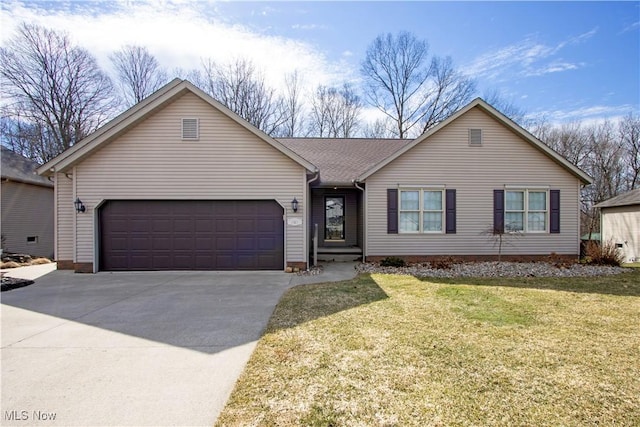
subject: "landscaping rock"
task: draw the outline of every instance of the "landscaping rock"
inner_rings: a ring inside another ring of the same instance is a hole
[[[414,264],[404,267],[384,267],[374,263],[366,263],[360,264],[355,268],[361,273],[381,273],[410,275],[420,277],[453,278],[458,277],[577,277],[611,275],[622,273],[626,270],[620,267],[600,266],[576,264],[560,268],[551,263],[541,262],[518,263],[514,262],[467,262],[454,264],[448,269],[434,269],[430,265]]]

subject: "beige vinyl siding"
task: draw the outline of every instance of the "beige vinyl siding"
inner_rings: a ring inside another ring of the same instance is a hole
[[[3,248],[8,251],[52,258],[54,251],[54,210],[54,192],[53,188],[17,182],[3,182],[1,191],[2,221],[0,226],[2,235],[4,239]],[[37,242],[27,242],[27,237],[35,237]]]
[[[506,254],[548,254],[553,251],[560,254],[579,254],[578,198],[580,183],[576,177],[485,113],[476,107],[366,179],[368,204],[367,217],[367,256],[399,255],[495,255],[497,251],[492,242],[481,233],[493,225],[493,189],[502,189],[505,185],[542,186],[560,190],[561,212],[560,234],[528,234],[512,240],[502,252]],[[443,186],[457,190],[457,234],[387,234],[387,189],[404,185]],[[469,146],[469,128],[482,129],[482,146]]]
[[[304,190],[306,172],[304,168],[193,94],[187,93],[159,111],[76,166],[76,193],[87,207],[87,212],[77,216],[77,262],[94,262],[95,209],[102,201],[112,199],[181,199],[185,200],[246,199],[277,200],[285,209],[286,215],[304,218],[305,207]],[[306,262],[304,250],[304,225],[285,225],[286,262]],[[182,140],[181,127],[184,117],[199,119],[199,139],[191,141]],[[299,202],[299,210],[295,215],[291,210],[291,201],[295,196]]]
[[[601,212],[602,216],[602,223],[601,228],[603,242],[610,241],[616,244],[622,244],[621,250],[625,257],[624,262],[636,262],[640,260],[640,205],[627,206],[603,208]]]
[[[56,177],[55,202],[55,211],[57,227],[56,228],[56,247],[55,256],[56,260],[74,261],[74,253],[73,224],[75,217],[75,213],[73,191],[73,183],[72,178],[68,178],[64,173],[57,173]]]

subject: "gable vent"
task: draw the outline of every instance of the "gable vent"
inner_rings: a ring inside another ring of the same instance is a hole
[[[182,118],[182,140],[197,140],[199,137],[199,119],[195,118]]]
[[[482,129],[469,129],[469,145],[472,146],[481,146],[482,144]]]

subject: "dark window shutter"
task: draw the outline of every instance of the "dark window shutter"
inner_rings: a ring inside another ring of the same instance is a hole
[[[456,232],[456,189],[446,189],[446,234],[455,234]]]
[[[494,190],[493,204],[494,220],[494,233],[504,233],[504,190]]]
[[[550,233],[560,233],[560,190],[550,190]]]
[[[387,189],[387,220],[388,234],[398,234],[398,189]]]

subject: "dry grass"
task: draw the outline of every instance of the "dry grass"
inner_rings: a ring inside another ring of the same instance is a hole
[[[640,271],[634,270],[619,276],[583,279],[419,280],[409,276],[363,275],[353,281],[297,287],[289,291],[278,305],[266,331],[218,421],[218,425],[341,426],[517,425],[564,426],[601,425],[640,425]]]
[[[16,268],[21,266],[22,265],[18,263],[13,261],[10,261],[6,262],[0,262],[0,267],[1,269],[5,269]]]
[[[39,257],[28,260],[28,262],[21,263],[14,261],[0,262],[0,269],[8,269],[21,267],[33,265],[39,265],[48,264],[52,262],[50,259],[42,257]]]

